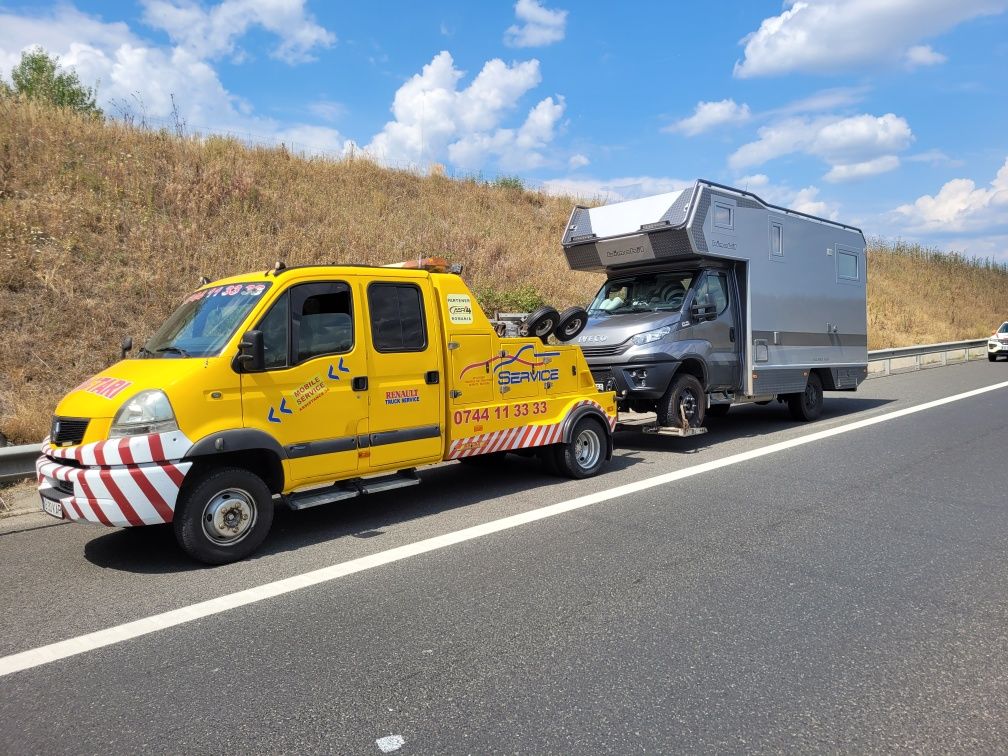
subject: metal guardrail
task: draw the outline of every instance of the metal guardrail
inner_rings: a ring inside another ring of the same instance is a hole
[[[972,359],[982,358],[986,353],[987,338],[964,341],[869,351],[869,378],[878,377],[968,361]],[[14,482],[33,476],[35,472],[34,464],[41,451],[38,443],[20,446],[0,447],[0,483]],[[515,318],[516,313],[501,314],[502,320],[505,315]]]
[[[974,359],[983,358],[986,354],[987,338],[869,351],[868,377],[872,378],[965,362]]]
[[[19,446],[0,447],[0,483],[14,482],[35,475],[35,462],[40,453],[40,444],[30,444]]]

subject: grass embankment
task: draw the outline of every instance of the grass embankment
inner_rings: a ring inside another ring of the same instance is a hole
[[[64,392],[117,358],[119,340],[128,333],[141,342],[203,275],[217,277],[270,266],[279,258],[290,264],[317,262],[385,263],[438,253],[465,264],[465,276],[487,309],[529,309],[541,300],[559,307],[584,302],[598,288],[599,276],[569,272],[557,244],[573,200],[523,190],[507,180],[498,185],[383,169],[363,160],[304,160],[279,149],[251,149],[224,138],[197,142],[10,101],[0,101],[0,317],[5,329],[0,355],[0,431],[14,442],[36,441],[46,433],[53,406]],[[873,250],[870,260],[871,347],[985,336],[1008,309],[1008,273],[988,271],[966,262],[891,247]]]

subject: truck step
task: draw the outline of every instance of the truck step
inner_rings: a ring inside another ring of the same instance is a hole
[[[331,486],[295,493],[287,497],[287,504],[291,510],[300,510],[347,499],[354,498],[361,494],[360,489],[352,482],[341,482]]]
[[[420,479],[414,468],[397,472],[393,474],[377,477],[358,480],[358,484],[362,493],[369,494],[416,485],[420,484]]]

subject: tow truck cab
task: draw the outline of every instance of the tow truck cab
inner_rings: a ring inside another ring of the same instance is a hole
[[[208,563],[228,562],[251,553],[269,533],[274,501],[298,509],[419,483],[415,468],[445,460],[489,459],[509,451],[540,456],[555,471],[578,478],[595,474],[610,456],[616,411],[613,393],[598,391],[579,347],[547,344],[537,338],[500,338],[459,275],[439,261],[412,267],[323,266],[284,268],[217,281],[192,293],[138,353],[79,385],[60,402],[36,469],[43,508],[56,517],[123,527],[172,522],[181,547],[195,558]]]

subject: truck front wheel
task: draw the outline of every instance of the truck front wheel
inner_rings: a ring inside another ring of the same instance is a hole
[[[809,374],[806,387],[803,392],[787,395],[786,399],[791,414],[794,419],[805,422],[815,420],[820,416],[823,406],[823,391],[821,379],[815,372]]]
[[[187,554],[198,561],[214,565],[224,564],[244,558],[257,549],[267,536],[272,524],[274,510],[271,492],[262,478],[242,468],[230,467],[210,469],[200,474],[183,492],[175,511],[174,528],[177,541]]]
[[[683,427],[684,421],[687,427],[699,427],[704,425],[706,406],[706,396],[702,385],[696,377],[687,373],[683,373],[676,376],[667,392],[658,402],[657,413],[658,424],[663,427]]]
[[[603,428],[601,422],[592,417],[584,417],[575,424],[569,441],[552,448],[554,465],[549,465],[560,474],[575,479],[581,479],[593,476],[600,470],[608,454],[608,437]]]

